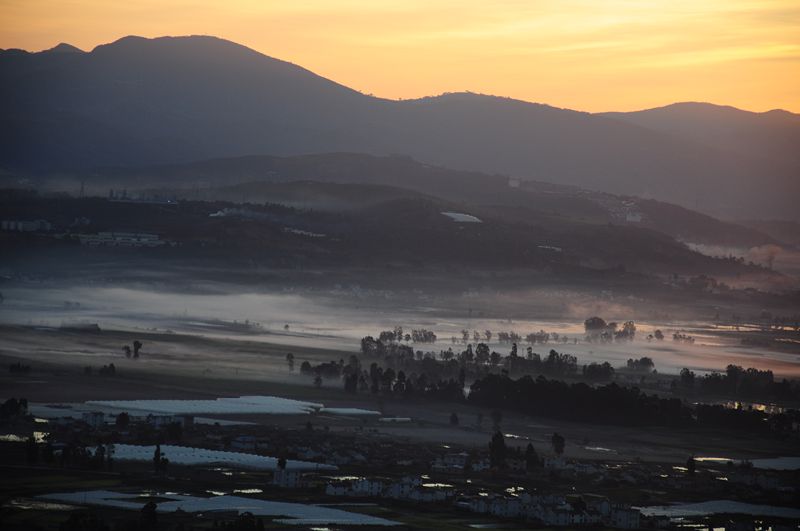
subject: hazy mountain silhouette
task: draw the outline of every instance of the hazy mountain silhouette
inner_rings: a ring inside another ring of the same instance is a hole
[[[669,123],[690,123],[697,113],[663,111],[670,119],[646,120],[635,114],[595,115],[503,98],[463,93],[396,102],[367,96],[288,63],[273,59],[239,45],[212,37],[144,38],[128,37],[85,53],[31,53],[7,51],[0,53],[0,102],[5,127],[0,138],[0,165],[10,169],[48,172],[107,166],[159,164],[252,154],[286,155],[338,151],[406,154],[423,161],[457,168],[485,171],[666,200],[718,214],[757,217],[798,217],[793,199],[798,189],[796,154],[791,152],[798,129],[795,115],[787,113],[785,134],[766,151],[737,149],[705,140],[719,120],[709,114],[706,134],[689,124],[692,135]]]

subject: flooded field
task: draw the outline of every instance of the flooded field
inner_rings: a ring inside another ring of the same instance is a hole
[[[248,512],[256,516],[272,516],[281,517],[275,521],[280,524],[305,526],[334,524],[340,525],[393,526],[398,522],[372,516],[345,511],[338,509],[313,505],[255,499],[236,496],[221,495],[205,498],[179,494],[156,495],[167,500],[158,504],[158,511],[165,513],[179,510],[187,512],[210,512],[231,511],[237,513]],[[150,497],[150,493],[132,494],[109,491],[87,491],[58,493],[43,495],[41,499],[61,502],[128,509],[137,511],[141,509],[142,501]]]

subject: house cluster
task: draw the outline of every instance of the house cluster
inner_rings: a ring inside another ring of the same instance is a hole
[[[472,460],[470,454],[466,452],[459,452],[457,453],[448,453],[442,456],[437,457],[431,465],[431,470],[438,472],[461,472],[468,468],[474,472],[480,472],[490,469],[489,458],[476,459]]]
[[[467,470],[471,472],[482,472],[490,470],[491,466],[488,458],[471,458],[470,454],[466,452],[448,453],[438,457],[431,463],[431,470],[436,472],[455,473]],[[542,468],[546,470],[554,470],[583,475],[606,475],[606,470],[602,467],[592,463],[582,462],[569,462],[562,456],[546,456],[541,459]],[[512,456],[505,459],[505,468],[507,472],[524,474],[528,472],[526,458],[519,456]]]
[[[453,503],[455,507],[475,513],[510,519],[521,520],[552,526],[566,527],[579,526],[607,526],[622,529],[639,529],[642,525],[642,516],[639,510],[626,505],[613,503],[603,496],[588,494],[567,496],[530,494],[520,487],[507,489],[505,493],[498,494],[481,491],[474,494],[458,493],[453,485],[431,481],[428,476],[415,477],[407,476],[395,481],[362,477],[346,477],[332,478],[325,487],[326,495],[338,497],[383,498],[420,503]]]
[[[641,211],[635,200],[627,199],[621,199],[611,196],[593,195],[592,200],[606,208],[613,219],[627,223],[639,224],[646,220],[646,216]]]
[[[79,234],[78,237],[81,245],[92,246],[129,247],[158,247],[166,245],[172,242],[161,239],[158,234],[129,232],[109,232],[99,232],[95,234]]]
[[[137,196],[129,195],[127,189],[119,190],[109,189],[108,200],[112,202],[149,204],[168,205],[175,205],[179,203],[174,195],[164,196],[159,194],[145,193],[139,193]]]
[[[185,429],[190,428],[194,423],[194,417],[190,415],[149,414],[145,415],[130,415],[128,420],[132,423],[144,423],[154,428],[161,428],[174,424],[178,424]],[[116,419],[115,415],[99,411],[84,411],[79,418],[93,430],[100,430],[114,425]],[[64,417],[49,420],[57,424],[71,424],[72,420],[70,417]]]
[[[372,479],[360,477],[352,477],[336,478],[326,485],[325,492],[329,496],[348,497],[355,497],[384,498],[424,503],[446,502],[455,498],[455,490],[452,484],[430,482],[427,476],[416,477],[406,476],[399,480],[391,482],[378,479]]]
[[[0,230],[12,232],[47,232],[52,230],[52,225],[49,221],[41,219],[35,220],[4,220],[0,221]]]
[[[532,494],[518,489],[509,489],[504,495],[500,495],[481,492],[475,495],[459,497],[455,503],[457,507],[477,513],[512,519],[520,519],[550,526],[568,527],[577,526],[607,526],[623,529],[637,529],[641,527],[641,512],[629,506],[620,504],[612,504],[607,497],[589,494],[569,496]]]

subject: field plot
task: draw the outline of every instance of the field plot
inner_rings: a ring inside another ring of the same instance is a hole
[[[370,410],[359,408],[335,407],[328,408],[326,407],[320,410],[320,413],[327,414],[347,416],[379,416],[382,414],[378,411]]]
[[[716,500],[697,503],[659,506],[641,507],[641,514],[674,517],[703,516],[715,514],[738,514],[796,519],[800,519],[800,509],[746,503],[727,500]]]
[[[277,470],[278,458],[245,453],[213,450],[199,448],[169,445],[162,445],[161,452],[172,463],[182,465],[219,465],[240,468],[259,470]],[[114,446],[114,458],[120,460],[152,462],[156,446],[119,444]],[[338,470],[336,466],[296,460],[287,460],[286,468],[291,470],[326,471]]]
[[[207,498],[173,494],[166,495],[158,494],[159,498],[170,500],[158,504],[157,511],[165,513],[178,511],[193,512],[235,511],[239,513],[249,512],[256,516],[272,516],[283,517],[275,521],[282,524],[301,525],[354,525],[387,526],[399,525],[399,523],[382,518],[325,507],[295,503],[269,501],[225,495]],[[101,490],[57,493],[40,496],[39,498],[54,501],[77,504],[112,507],[124,509],[140,510],[146,501],[143,497],[135,494],[127,494]]]
[[[295,400],[271,396],[243,396],[236,398],[219,398],[215,400],[110,400],[88,401],[87,405],[105,407],[132,412],[144,412],[166,414],[274,414],[299,415],[309,414],[323,409],[323,404]]]

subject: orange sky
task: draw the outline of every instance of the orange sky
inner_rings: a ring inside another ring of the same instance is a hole
[[[280,0],[149,0],[122,2],[107,0],[0,0],[0,48],[45,49],[65,41],[87,50],[130,34],[146,36],[209,34],[239,42],[271,56],[297,63],[319,74],[366,93],[389,98],[408,98],[462,90],[500,95],[587,111],[632,110],[682,101],[709,101],[757,111],[782,108],[800,113],[800,0]]]

